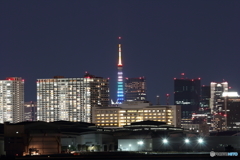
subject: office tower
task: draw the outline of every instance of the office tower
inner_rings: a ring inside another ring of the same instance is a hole
[[[239,130],[240,128],[240,117],[239,119],[240,111],[240,97],[237,92],[222,92],[222,94],[218,99],[218,110],[215,110],[213,116],[213,121],[212,123],[213,131],[218,131],[235,130]]]
[[[203,85],[201,88],[201,98],[200,107],[199,114],[206,114],[207,116],[206,120],[209,125],[211,124],[212,117],[211,113],[210,104],[210,100],[211,96],[210,91],[210,86]]]
[[[86,72],[84,78],[65,78],[61,76],[57,76],[51,79],[37,79],[37,118],[38,120],[50,122],[51,121],[57,121],[62,120],[78,122],[80,121],[85,122],[91,122],[91,107],[96,106],[109,106],[109,80],[101,77],[96,77],[87,73]]]
[[[210,122],[211,126],[210,131],[222,131],[223,127],[222,126],[225,120],[223,119],[225,119],[219,112],[224,106],[223,100],[222,97],[223,92],[228,92],[228,82],[218,82],[220,83],[215,82],[211,82],[210,85],[210,101],[209,105],[211,113],[210,115],[211,123]]]
[[[179,79],[174,78],[174,104],[177,105],[181,105],[182,109],[182,120],[184,120],[191,119],[192,115],[192,113],[194,113],[198,111],[200,103],[200,96],[201,82],[200,78],[194,79],[192,79],[184,78],[183,77]],[[183,74],[182,74],[183,76],[185,75]]]
[[[12,123],[16,123],[24,121],[23,117],[24,109],[24,80],[20,77],[9,77],[5,79],[7,80],[0,80],[0,123],[8,122]]]
[[[172,125],[176,127],[180,127],[181,125],[181,106],[177,105],[150,105],[150,103],[147,103],[143,101],[124,101],[123,103],[118,106],[120,107],[93,107],[93,124],[94,122],[97,126],[112,127],[122,127],[126,125],[130,125],[133,122],[147,121],[148,120],[166,122],[168,126],[169,125]]]
[[[210,108],[210,100],[211,96],[210,91],[210,86],[203,85],[201,88],[201,101],[200,105],[201,109],[205,110]]]
[[[125,101],[145,101],[146,99],[146,79],[144,77],[140,77],[138,78],[126,78],[125,81],[125,93],[124,98],[125,96]]]
[[[122,71],[123,67],[121,53],[121,43],[119,43],[118,46],[118,54],[119,52],[118,59],[118,75],[117,90],[117,102],[115,103],[120,104],[124,101],[124,92],[123,85],[124,87],[123,82],[123,73]],[[119,40],[121,40],[121,37],[119,37]]]
[[[37,103],[32,101],[28,102],[25,102],[24,105],[24,121],[36,121],[37,119]]]
[[[222,96],[226,98],[224,98],[226,102],[225,104],[227,104],[226,111],[226,113],[224,109],[224,114],[227,120],[226,125],[227,123],[227,130],[232,130],[239,131],[240,129],[240,97],[237,92],[227,92],[229,93]]]
[[[211,93],[210,104],[211,112],[214,113],[218,111],[220,107],[221,109],[222,107],[222,103],[218,103],[221,101],[221,97],[223,92],[228,92],[228,82],[220,82],[222,83],[211,82],[210,85],[211,89]]]

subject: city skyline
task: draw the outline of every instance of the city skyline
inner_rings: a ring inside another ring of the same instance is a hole
[[[0,31],[1,38],[0,51],[1,55],[0,80],[9,77],[22,77],[25,81],[25,101],[36,101],[36,80],[42,78],[49,78],[59,74],[68,77],[82,77],[85,71],[104,77],[110,77],[110,98],[116,100],[117,87],[116,64],[117,66],[118,46],[117,37],[122,36],[122,56],[124,63],[124,77],[138,77],[143,76],[147,78],[148,98],[152,103],[156,103],[156,96],[160,94],[160,104],[165,104],[165,93],[170,94],[171,104],[173,100],[173,78],[179,78],[181,73],[185,73],[188,78],[196,78],[201,77],[202,85],[209,85],[211,81],[222,82],[224,78],[235,91],[239,91],[240,85],[240,78],[234,71],[238,68],[240,27],[239,14],[240,1],[166,1],[127,1],[76,1],[70,2],[61,0],[48,2],[42,1],[2,1],[0,7],[0,18],[1,22]]]

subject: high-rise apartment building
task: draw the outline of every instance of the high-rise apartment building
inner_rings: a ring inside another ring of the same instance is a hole
[[[0,80],[0,123],[8,122],[12,123],[16,123],[24,121],[24,96],[24,80],[20,77],[9,77],[5,79],[7,80]]]
[[[46,121],[48,122],[53,121],[57,121],[62,120],[78,122],[78,121],[87,122],[91,122],[91,107],[98,106],[109,106],[109,80],[101,77],[96,77],[87,73],[83,78],[66,78],[59,76],[55,77],[51,79],[37,79],[37,120]]]
[[[181,105],[182,115],[182,119],[191,119],[192,117],[192,113],[194,113],[199,110],[200,102],[201,91],[200,93],[201,85],[201,80],[200,78],[194,79],[182,78],[178,79],[174,78],[174,104],[177,105]]]
[[[126,78],[125,81],[125,93],[124,98],[125,96],[125,101],[146,101],[146,79],[144,77],[141,77],[137,78]]]

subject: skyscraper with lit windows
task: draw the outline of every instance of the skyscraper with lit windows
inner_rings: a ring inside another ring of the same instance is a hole
[[[49,122],[63,120],[67,121],[80,122],[92,122],[91,115],[91,107],[98,106],[109,106],[109,80],[101,77],[96,77],[87,73],[86,72],[84,78],[65,78],[61,76],[57,76],[51,79],[37,79],[37,120],[45,121]]]
[[[121,43],[119,43],[118,46],[118,54],[119,52],[118,59],[118,74],[117,89],[117,102],[115,103],[119,104],[123,104],[122,103],[124,100],[124,87],[123,89],[124,85],[123,78],[123,73],[122,71],[123,67],[121,53]],[[121,37],[119,37],[119,40],[121,40]]]
[[[146,101],[147,98],[146,93],[146,81],[145,77],[139,77],[135,78],[125,78],[125,87],[124,87],[125,89],[125,93],[124,98],[125,96],[125,101]]]
[[[196,113],[199,109],[200,105],[201,87],[201,80],[200,78],[192,79],[182,77],[181,79],[174,78],[174,104],[177,105],[181,105],[182,116],[182,120],[191,119],[192,117],[192,113]],[[182,76],[184,76],[184,73],[182,73]]]
[[[6,80],[0,80],[0,123],[8,122],[12,123],[16,123],[24,121],[24,80],[20,77],[7,77]]]

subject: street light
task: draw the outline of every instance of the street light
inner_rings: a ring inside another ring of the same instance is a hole
[[[138,141],[137,144],[142,145],[143,145],[143,141]]]
[[[166,146],[167,148],[168,141],[165,137],[162,141],[165,152],[167,150]]]
[[[184,140],[186,144],[190,143],[189,139],[186,139]]]
[[[143,141],[139,141],[137,142],[138,146],[138,151],[139,149],[140,151],[139,146],[141,146],[143,145]]]
[[[198,141],[200,148],[200,152],[202,150],[201,146],[204,142],[202,138],[199,138]]]
[[[202,144],[203,143],[203,139],[201,138],[199,138],[198,141],[199,144]]]
[[[165,137],[163,140],[164,145],[165,144],[169,143],[168,142],[168,141]]]
[[[187,137],[184,141],[186,145],[186,149],[188,152],[189,148],[189,145],[187,145],[191,142],[190,141]]]
[[[129,144],[130,152],[131,150],[131,144]]]

